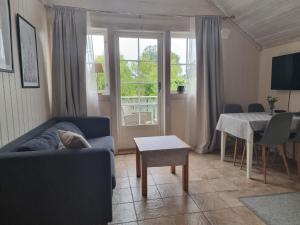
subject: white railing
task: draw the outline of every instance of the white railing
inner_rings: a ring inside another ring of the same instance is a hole
[[[122,121],[123,125],[144,125],[157,124],[158,120],[158,97],[156,96],[122,96],[121,98],[122,116]]]

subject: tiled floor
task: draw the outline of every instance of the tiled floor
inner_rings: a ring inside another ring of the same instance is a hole
[[[135,163],[135,155],[124,155],[116,156],[116,164],[117,186],[113,195],[113,224],[142,225],[172,225],[260,225],[264,224],[249,210],[239,201],[239,197],[244,196],[262,195],[266,194],[287,192],[300,191],[300,183],[295,173],[290,181],[281,166],[277,166],[279,169],[269,168],[267,178],[269,184],[263,184],[263,177],[260,171],[260,167],[254,167],[252,180],[246,179],[245,169],[240,170],[239,166],[235,166],[230,162],[221,162],[218,154],[199,155],[191,152],[190,157],[190,173],[189,192],[188,194],[183,191],[181,185],[181,168],[177,167],[176,175],[170,174],[170,167],[154,168],[148,168],[148,197],[146,200],[141,194],[141,180],[136,178]]]

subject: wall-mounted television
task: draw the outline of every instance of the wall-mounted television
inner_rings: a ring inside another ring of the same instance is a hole
[[[272,62],[272,74],[271,89],[274,90],[300,90],[300,53],[296,53],[292,54],[284,55],[281,56],[273,57]]]

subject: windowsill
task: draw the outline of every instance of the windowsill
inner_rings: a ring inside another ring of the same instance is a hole
[[[186,99],[187,97],[187,93],[182,93],[172,92],[170,93],[171,99]]]
[[[110,94],[106,93],[98,93],[98,96],[99,100],[103,100],[106,101],[110,100]]]

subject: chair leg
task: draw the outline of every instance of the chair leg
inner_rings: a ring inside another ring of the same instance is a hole
[[[235,166],[237,153],[237,152],[238,138],[235,138],[235,142],[234,153],[234,157],[233,155],[234,159],[233,157],[234,162],[234,166]]]
[[[263,146],[262,149],[262,153],[263,167],[264,181],[265,185],[266,183],[266,171],[267,173],[266,169],[267,167],[266,163],[267,165],[266,156],[266,146]]]
[[[242,154],[241,165],[240,169],[244,168],[243,167],[245,157],[246,149],[246,145],[244,145]]]
[[[286,153],[285,149],[285,145],[280,145],[279,148],[280,153],[283,159],[283,160],[285,167],[287,173],[289,178],[290,178],[290,173],[288,165]]]

